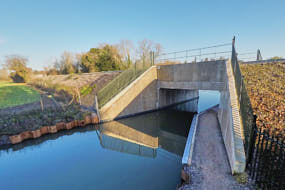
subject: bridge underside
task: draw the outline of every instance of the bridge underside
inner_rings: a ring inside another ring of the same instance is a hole
[[[162,89],[176,89],[193,90],[215,90],[220,91],[224,89],[225,83],[223,82],[181,82],[163,81],[158,81],[158,87]]]

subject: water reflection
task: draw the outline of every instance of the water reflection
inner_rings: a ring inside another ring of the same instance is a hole
[[[124,189],[128,190],[135,189],[159,189],[166,190],[175,189],[177,184],[180,183],[181,159],[193,113],[178,110],[175,108],[170,108],[165,110],[159,111],[111,122],[105,123],[101,125],[78,128],[68,131],[64,131],[54,134],[46,135],[38,139],[28,140],[0,151],[0,179],[1,187],[12,189],[104,189]]]
[[[105,123],[100,126],[100,137],[101,143],[104,148],[107,148],[121,152],[131,153],[143,156],[150,156],[155,157],[157,154],[157,148],[161,148],[167,151],[182,157],[191,121],[194,114],[189,112],[178,111],[172,108],[165,110],[146,114],[137,116],[132,118],[123,119],[116,121]],[[186,121],[185,118],[189,118]],[[107,137],[114,137],[110,138]]]
[[[193,115],[193,113],[185,111],[186,105],[181,105],[163,110],[94,126],[89,126],[82,128],[77,128],[67,131],[60,131],[59,133],[46,135],[39,138],[25,141],[19,144],[3,148],[0,152],[0,181],[1,187],[9,189],[54,189],[130,189],[161,189],[165,190],[170,189],[175,189],[180,180],[181,164],[181,157],[183,153],[186,140]]]

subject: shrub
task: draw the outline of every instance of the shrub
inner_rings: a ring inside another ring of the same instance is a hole
[[[4,66],[11,72],[10,75],[14,82],[28,82],[32,73],[32,71],[31,69],[27,67],[27,59],[21,56],[17,55],[13,55],[11,56],[7,56],[6,59],[6,63]]]

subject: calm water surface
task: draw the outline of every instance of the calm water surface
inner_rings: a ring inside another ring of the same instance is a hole
[[[180,111],[173,107],[168,109],[103,124],[99,126],[91,126],[84,128],[79,128],[69,131],[63,131],[56,134],[43,136],[39,139],[29,140],[4,150],[0,150],[0,181],[1,189],[27,189],[31,190],[36,189],[86,189],[111,190],[118,189],[131,190],[138,189],[173,190],[180,182],[181,161],[193,113],[184,111]],[[208,107],[212,106],[213,102],[204,104],[200,101],[212,95],[205,95],[203,99],[200,92],[198,110],[200,111]]]

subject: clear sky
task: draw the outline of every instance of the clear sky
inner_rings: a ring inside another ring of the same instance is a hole
[[[78,53],[88,51],[91,47],[95,47],[102,43],[117,43],[124,38],[136,42],[146,38],[161,44],[166,52],[217,44],[231,41],[232,37],[236,34],[237,42],[237,48],[239,52],[256,51],[259,47],[264,58],[268,58],[276,55],[285,57],[285,0],[187,0],[183,1],[175,0],[170,1],[166,0],[143,0],[139,1],[131,0],[100,0],[5,0],[0,0],[0,64],[3,63],[6,55],[15,54],[26,56],[29,60],[29,66],[35,69],[41,69],[49,64],[64,51],[69,51]]]

